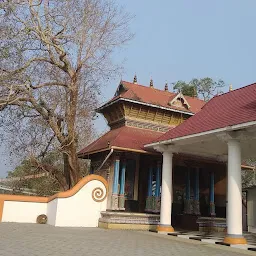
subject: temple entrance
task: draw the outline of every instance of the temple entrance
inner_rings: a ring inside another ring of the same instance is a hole
[[[144,213],[148,213],[159,214],[160,210],[161,185],[161,159],[159,156],[151,155],[140,155],[139,174],[139,192],[138,194],[139,212]]]
[[[147,193],[148,187],[148,177],[150,165],[149,158],[149,156],[143,155],[140,156],[139,171],[139,182],[138,201],[138,212],[143,213],[145,212],[146,204]]]
[[[224,170],[225,166],[221,165],[202,162],[195,164],[200,167],[189,167],[186,165],[179,165],[179,161],[178,164],[173,167],[173,192],[172,215],[172,222],[174,227],[184,228],[184,224],[187,229],[198,230],[199,226],[197,222],[199,218],[210,218],[215,217],[223,219],[222,223],[225,223],[226,211],[226,175]],[[161,182],[159,183],[161,179],[161,163],[159,166],[159,161],[157,158],[146,156],[141,156],[140,162],[139,181],[139,198],[138,203],[139,207],[138,211],[143,213],[159,214],[160,210],[160,204],[157,203],[161,196]],[[160,174],[158,173],[160,167]]]
[[[138,202],[139,201],[135,200],[135,189],[136,189],[134,185],[135,185],[136,171],[136,160],[134,159],[127,159],[126,162],[126,168],[125,187],[125,211],[128,212],[138,212]]]

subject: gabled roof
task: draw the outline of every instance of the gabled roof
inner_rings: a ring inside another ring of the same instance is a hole
[[[185,100],[189,107],[190,108],[186,108],[176,106],[169,103],[178,95],[178,93],[174,93],[149,87],[124,81],[121,81],[119,86],[114,97],[100,108],[100,109],[114,101],[120,99],[125,99],[148,104],[155,105],[155,107],[163,107],[167,109],[171,109],[180,111],[185,112],[189,114],[194,114],[200,111],[203,106],[205,102],[195,97],[184,96]]]
[[[83,149],[78,153],[79,156],[88,155],[102,151],[108,150],[113,147],[120,148],[124,148],[128,151],[136,150],[145,152],[144,145],[157,138],[164,133],[154,131],[137,128],[125,126],[120,127],[109,131],[98,139]]]
[[[203,107],[201,111],[194,115],[178,126],[169,131],[151,143],[157,142],[164,141],[201,133],[231,126],[249,122],[256,121],[256,84],[252,84],[245,87],[217,96],[213,98]]]

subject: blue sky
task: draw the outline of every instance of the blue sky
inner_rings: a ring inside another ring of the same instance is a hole
[[[216,0],[212,1],[198,0],[163,0],[159,1],[147,0],[118,0],[125,10],[135,16],[131,23],[131,31],[135,33],[134,39],[121,50],[114,55],[114,60],[118,62],[124,62],[124,72],[121,79],[131,81],[136,71],[139,83],[147,85],[152,77],[155,87],[163,89],[165,82],[171,83],[180,80],[188,81],[193,78],[210,77],[214,79],[222,79],[228,84],[232,84],[234,89],[255,82],[256,67],[255,63],[256,57],[256,31],[255,27],[256,21],[256,0],[250,0]],[[112,97],[121,77],[117,77],[116,79],[106,84],[102,91],[102,103]],[[1,155],[0,160],[0,177],[5,175],[10,168],[8,156]],[[95,123],[96,128],[100,133],[107,129],[106,122],[100,117]],[[2,145],[0,152],[4,150]]]

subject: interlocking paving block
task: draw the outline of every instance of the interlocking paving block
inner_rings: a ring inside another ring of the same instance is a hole
[[[219,240],[213,239],[207,238],[209,239],[202,239],[201,242],[204,242],[212,244],[216,244]]]
[[[237,248],[232,249],[219,246],[204,246],[203,243],[195,242],[184,239],[174,239],[170,237],[146,232],[141,232],[122,230],[109,230],[94,228],[61,228],[44,225],[28,224],[0,223],[0,256],[19,256],[23,255],[44,256],[50,255],[59,256],[81,255],[102,256],[116,255],[129,256],[134,255],[146,256],[166,255],[213,256],[219,255],[232,256],[242,255],[248,251]],[[205,239],[203,235],[197,235],[197,232],[187,232],[185,236],[183,232],[184,238],[193,237],[202,238],[202,242],[214,244],[223,240],[220,236],[218,239],[216,234],[212,240],[212,238]],[[248,250],[256,251],[252,245],[248,245]],[[174,232],[178,235],[183,235],[178,232]],[[248,241],[253,241],[253,235],[252,237]]]
[[[173,236],[178,236],[180,234],[178,233],[168,233],[168,235]]]
[[[222,242],[216,242],[216,244],[227,246],[230,246],[230,244]]]
[[[180,235],[179,233],[178,237],[182,238],[189,239],[190,236],[188,235]]]
[[[247,244],[241,245],[243,244],[238,244],[236,245],[231,245],[232,248],[235,248],[244,249],[246,250],[251,246]]]
[[[216,236],[211,235],[207,235],[203,237],[212,238],[219,238],[224,239],[224,236],[218,236],[214,235]]]
[[[201,241],[202,239],[202,237],[197,237],[193,236],[195,237],[189,237],[189,239],[194,240]]]

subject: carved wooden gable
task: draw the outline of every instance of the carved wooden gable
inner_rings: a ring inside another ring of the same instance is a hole
[[[169,105],[174,106],[178,108],[180,108],[189,109],[190,107],[190,106],[183,94],[181,92],[177,94],[169,103]]]

